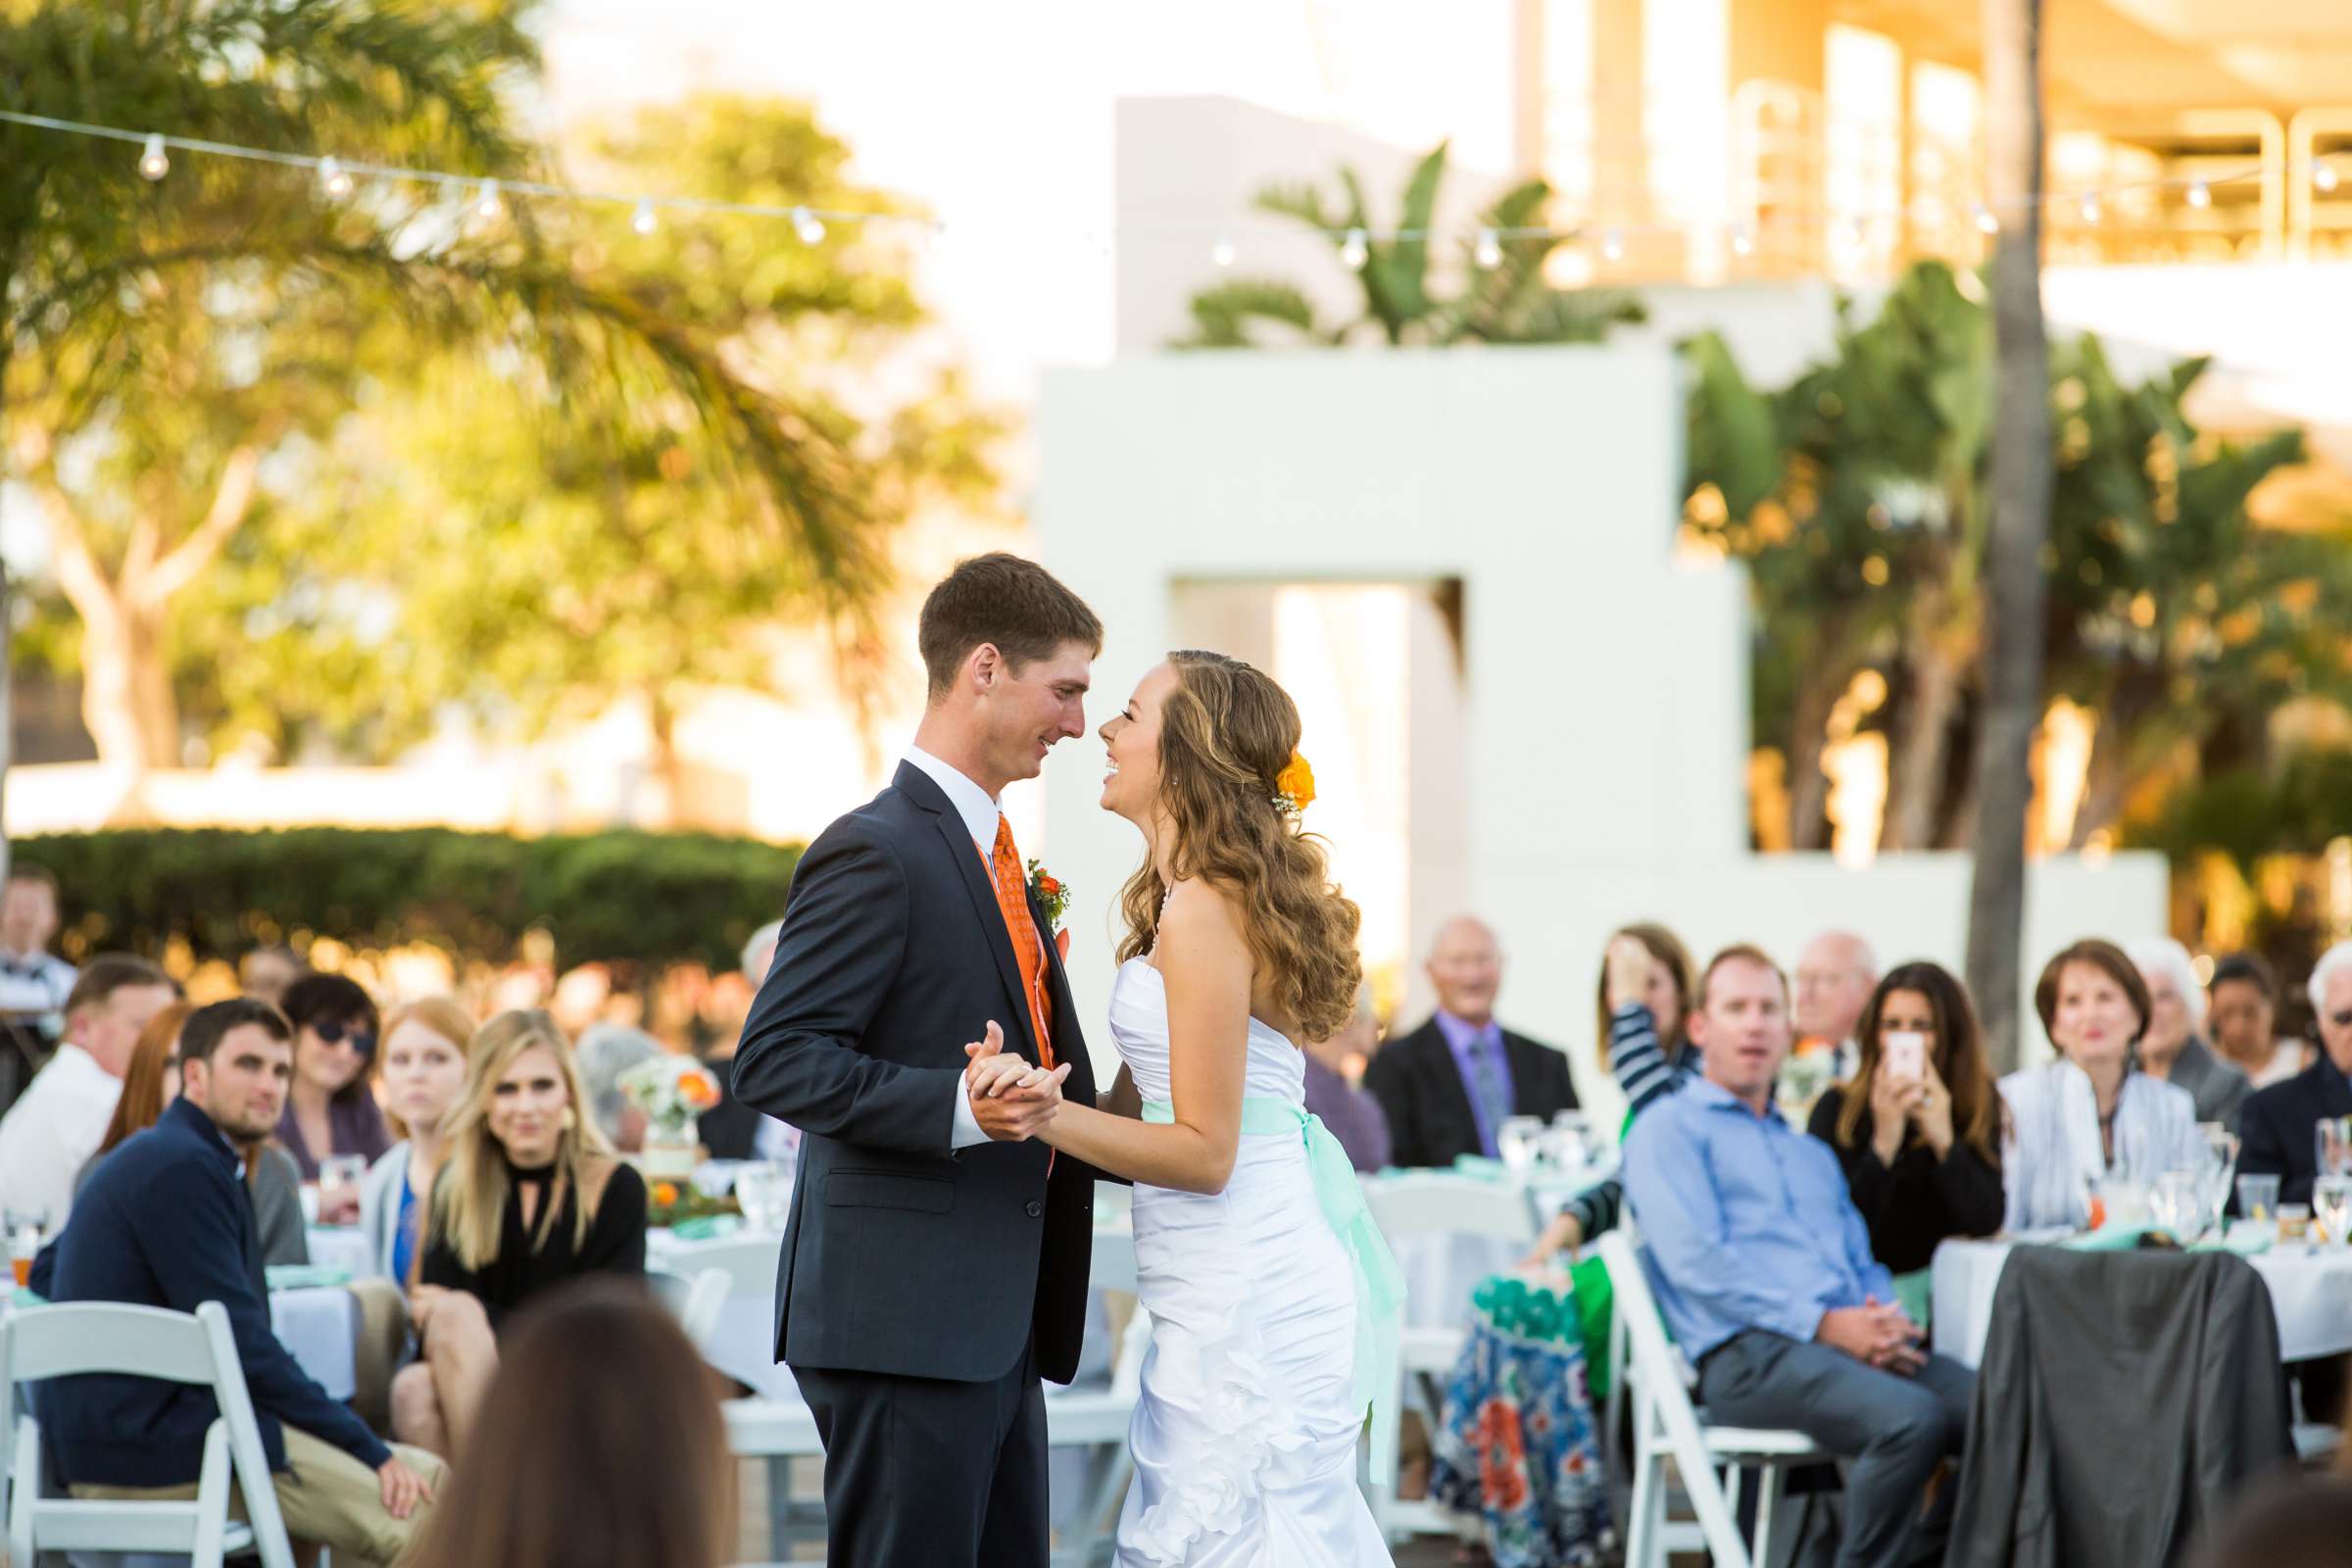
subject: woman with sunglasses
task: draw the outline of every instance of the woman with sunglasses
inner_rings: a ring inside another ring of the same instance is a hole
[[[294,1158],[306,1183],[318,1181],[320,1161],[332,1155],[357,1155],[371,1164],[389,1149],[392,1141],[370,1088],[368,1069],[377,1039],[378,1012],[368,993],[347,976],[311,973],[287,987],[281,1007],[296,1030],[292,1073],[286,1105],[277,1128],[277,1140]],[[357,1189],[350,1195],[354,1214],[319,1216],[330,1223],[356,1218]]]

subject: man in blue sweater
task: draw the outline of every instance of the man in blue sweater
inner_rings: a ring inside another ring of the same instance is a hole
[[[53,1302],[111,1301],[189,1311],[217,1299],[226,1308],[289,1536],[327,1546],[336,1562],[392,1563],[408,1548],[443,1470],[438,1460],[420,1450],[389,1447],[305,1374],[271,1330],[255,1220],[243,1179],[239,1145],[269,1136],[281,1113],[290,1074],[292,1030],[269,1003],[240,998],[200,1008],[185,1023],[179,1045],[183,1091],[155,1126],[122,1144],[94,1172],[35,1284]],[[90,1376],[56,1380],[36,1390],[44,1430],[65,1479],[79,1497],[194,1497],[206,1431],[219,1412],[210,1390],[127,1377]]]

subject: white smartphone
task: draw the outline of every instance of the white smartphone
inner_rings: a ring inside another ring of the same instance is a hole
[[[1896,1032],[1884,1036],[1884,1068],[1892,1082],[1918,1082],[1924,1079],[1929,1036],[1920,1032]]]

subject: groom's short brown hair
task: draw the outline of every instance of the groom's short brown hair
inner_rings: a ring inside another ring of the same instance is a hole
[[[918,647],[926,668],[929,699],[936,700],[950,690],[963,662],[982,644],[993,644],[1017,673],[1021,666],[1049,657],[1066,643],[1082,643],[1099,656],[1102,639],[1102,624],[1082,600],[1040,564],[1000,551],[964,560],[929,593],[919,616]]]

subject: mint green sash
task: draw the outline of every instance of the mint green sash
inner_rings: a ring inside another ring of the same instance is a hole
[[[1353,1272],[1358,1305],[1350,1399],[1353,1408],[1369,1407],[1372,1419],[1371,1481],[1377,1488],[1391,1485],[1399,1374],[1399,1347],[1404,1290],[1402,1273],[1369,1212],[1356,1172],[1343,1146],[1318,1118],[1293,1102],[1262,1097],[1244,1098],[1240,1132],[1246,1136],[1302,1136],[1317,1201],[1348,1255]],[[1141,1107],[1144,1121],[1165,1125],[1174,1122],[1172,1102],[1151,1102]]]

